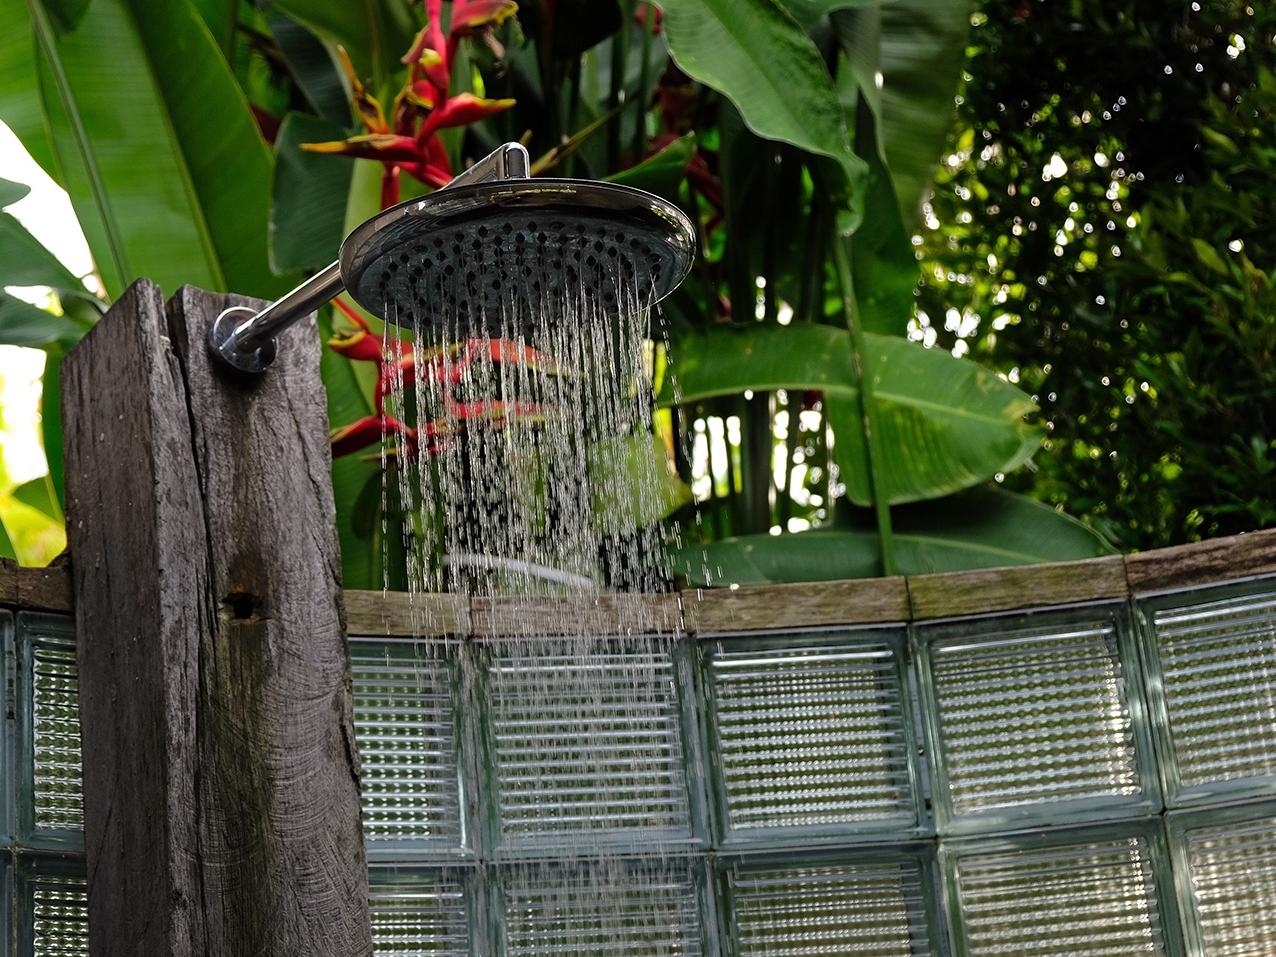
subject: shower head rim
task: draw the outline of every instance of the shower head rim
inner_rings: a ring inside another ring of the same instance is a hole
[[[661,300],[679,286],[692,267],[696,246],[696,228],[688,216],[675,204],[655,194],[623,184],[568,178],[534,177],[452,187],[390,207],[356,227],[342,243],[339,258],[341,276],[350,296],[371,312],[381,314],[376,302],[366,302],[359,289],[364,274],[388,249],[376,247],[377,239],[396,226],[418,237],[451,224],[508,210],[514,212],[536,209],[572,211],[648,217],[662,228],[663,240],[678,267],[661,282],[662,289],[652,302]],[[402,239],[389,249],[400,249],[411,240]]]

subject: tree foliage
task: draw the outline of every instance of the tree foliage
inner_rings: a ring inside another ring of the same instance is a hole
[[[1049,432],[1043,453],[1005,484],[1084,518],[1125,549],[1154,547],[1276,525],[1276,285],[1276,45],[1276,7],[1237,0],[1168,4],[1152,0],[988,1],[977,14],[956,130],[927,215],[924,277],[914,335],[973,356],[1024,385],[1041,405],[1040,422]]]

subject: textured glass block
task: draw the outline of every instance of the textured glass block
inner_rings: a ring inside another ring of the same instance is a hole
[[[1184,905],[1194,926],[1189,929],[1202,954],[1212,957],[1270,957],[1276,949],[1276,817],[1268,816],[1258,820],[1208,820],[1220,816],[1218,811],[1194,815],[1196,822],[1170,828],[1177,860],[1186,866],[1190,900]],[[1265,811],[1270,816],[1276,809],[1268,804]]]
[[[362,780],[363,822],[371,856],[398,848],[426,845],[456,849],[463,844],[454,713],[448,664],[437,656],[442,652],[417,643],[377,641],[355,638],[350,641],[353,675],[355,733],[363,765]]]
[[[707,646],[713,729],[722,778],[721,785],[728,839],[775,839],[778,828],[838,835],[866,831],[908,832],[918,821],[910,764],[911,742],[901,672],[902,632],[893,643],[878,633],[870,637],[849,634],[823,636],[819,644],[769,639],[716,640]]]
[[[19,889],[19,903],[22,910],[22,923],[19,939],[18,953],[42,957],[65,957],[88,954],[88,913],[86,881],[82,875],[32,872],[27,871]]]
[[[615,860],[587,868],[532,867],[508,872],[503,883],[507,957],[688,957],[702,953],[702,926],[697,900],[697,889],[689,867],[672,862],[663,868],[653,864],[650,869]]]
[[[571,847],[573,853],[589,854],[591,845],[635,844],[644,847],[691,840],[691,824],[674,659],[669,638],[537,639],[494,643],[484,690],[502,844],[506,849],[545,846]]]
[[[1222,782],[1243,782],[1276,776],[1276,592],[1202,602],[1211,592],[1174,596],[1174,606],[1155,608],[1149,615],[1156,658],[1159,662],[1169,738],[1177,781],[1170,791],[1177,804],[1227,789],[1216,787]]]
[[[370,912],[374,953],[380,957],[467,957],[470,951],[465,885],[460,881],[441,876],[423,874],[416,879],[385,880],[376,867],[370,870]]]
[[[942,832],[959,833],[1017,824],[1101,819],[1160,809],[1148,731],[1145,725],[1132,647],[1122,639],[1116,614],[1102,609],[1070,614],[981,618],[954,624],[918,628],[923,697],[932,743],[931,765],[936,783],[936,813]]]
[[[29,726],[22,729],[25,748],[23,778],[29,781],[30,794],[19,795],[24,834],[39,841],[42,835],[56,836],[73,831],[78,842],[83,827],[82,768],[75,638],[71,621],[23,615],[18,618],[18,638],[21,669],[19,679],[26,706],[19,711]]]
[[[730,876],[737,951],[740,957],[840,957],[854,953],[879,957],[927,957],[941,952],[928,927],[926,901],[929,879],[917,857],[859,863],[813,864],[806,866],[736,868]]]
[[[1150,833],[1146,833],[1049,847],[1032,846],[1031,838],[1016,850],[1011,840],[1002,841],[1003,848],[988,852],[941,849],[947,856],[952,903],[960,910],[954,919],[960,941],[958,950],[971,957],[1010,955],[1017,957],[1130,957],[1137,954],[1157,955],[1178,953],[1172,936],[1175,917],[1173,901],[1164,906],[1158,888],[1169,884],[1163,877],[1158,885]]]

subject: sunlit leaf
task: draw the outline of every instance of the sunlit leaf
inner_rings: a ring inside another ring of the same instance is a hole
[[[994,374],[969,361],[898,338],[865,333],[864,373],[872,376],[881,460],[874,463],[881,495],[891,503],[909,502],[953,493],[1021,465],[1039,445],[1040,435],[1023,418],[1037,408],[1028,396]],[[849,499],[858,504],[870,504],[858,387],[849,332],[832,326],[797,324],[787,327],[763,325],[741,330],[718,328],[684,334],[670,345],[671,364],[658,400],[663,404],[690,403],[715,396],[784,388],[822,391],[836,441],[835,451]]]
[[[1092,558],[1115,553],[1111,546],[1086,525],[1032,500],[996,489],[976,488],[942,499],[892,508],[897,573],[912,575]],[[676,555],[674,571],[695,585],[759,585],[787,582],[829,581],[881,575],[879,538],[866,519],[865,527],[848,530],[814,530],[792,534],[743,536],[684,548]]]
[[[663,0],[664,30],[672,54],[682,71],[730,98],[751,130],[765,138],[790,143],[806,151],[831,160],[841,187],[837,192],[858,202],[866,167],[851,149],[844,116],[829,74],[814,43],[776,0]]]
[[[131,281],[144,275],[171,291],[188,282],[209,289],[272,297],[287,290],[298,277],[278,278],[270,272],[266,255],[271,159],[242,93],[215,42],[189,0],[92,0],[68,23],[60,6],[38,0],[30,5],[38,44],[41,90],[63,185],[67,188],[110,296],[117,297]]]

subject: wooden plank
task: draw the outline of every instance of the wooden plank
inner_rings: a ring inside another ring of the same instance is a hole
[[[675,633],[681,630],[677,594],[610,594],[590,597],[546,598],[528,600],[513,598],[474,598],[471,602],[472,634],[482,637],[526,637],[564,635],[615,635],[651,633]]]
[[[363,636],[423,636],[466,635],[470,630],[468,601],[461,596],[449,594],[410,594],[398,592],[347,590],[345,594],[349,634]]]
[[[17,580],[17,564],[14,560],[6,558],[0,558],[0,605],[7,606],[16,605],[18,593]]]
[[[72,611],[72,591],[71,572],[68,553],[64,551],[49,566],[41,568],[18,567],[16,574],[16,604],[21,609],[66,613]]]
[[[906,584],[902,577],[816,583],[784,584],[753,588],[688,590],[681,593],[685,628],[694,633],[727,632],[741,630],[903,622],[908,620],[909,609]]]
[[[352,691],[333,496],[326,395],[319,372],[320,344],[313,315],[278,337],[278,358],[269,371],[250,383],[234,382],[213,367],[205,337],[212,319],[231,305],[266,305],[185,287],[168,304],[170,332],[185,378],[195,462],[208,532],[208,575],[203,599],[213,617],[200,635],[201,695],[199,836],[204,848],[203,881],[210,948],[215,940],[220,953],[277,957],[371,954],[371,942]]]
[[[1131,591],[1138,594],[1192,587],[1259,575],[1276,573],[1276,528],[1129,555],[1125,557],[1126,571]]]
[[[210,320],[236,299],[185,289],[164,309],[155,286],[139,281],[67,358],[63,378],[69,525],[80,649],[91,955],[150,953],[175,957],[203,955],[369,955],[371,948],[350,681],[318,345],[312,318],[281,336],[277,363],[256,382],[230,382],[212,369],[203,338]]]
[[[1128,592],[1122,555],[1094,559],[917,576],[907,579],[913,618],[918,620],[1112,599],[1125,599]]]
[[[207,546],[200,510],[180,370],[164,339],[165,317],[159,289],[144,280],[133,285],[63,361],[61,376],[69,546],[73,554],[82,738],[90,950],[93,956],[139,954],[192,957],[208,951],[200,908],[196,816],[182,812],[193,798],[197,635],[204,615],[198,570]]]

